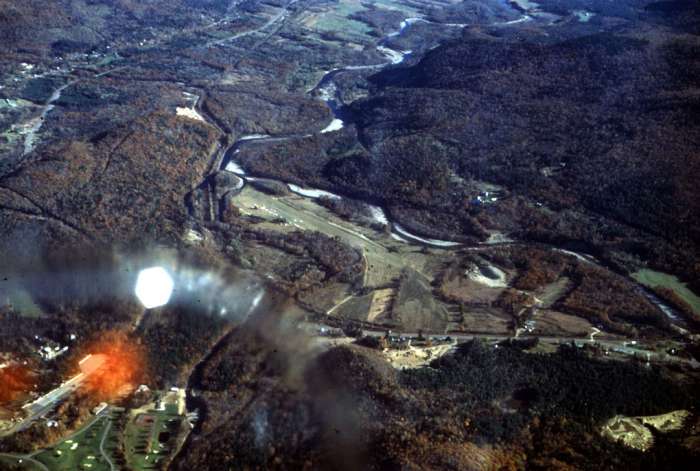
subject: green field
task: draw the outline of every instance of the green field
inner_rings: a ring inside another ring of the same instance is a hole
[[[109,462],[115,463],[114,452],[118,442],[118,432],[112,424],[121,411],[113,410],[100,416],[92,421],[77,433],[60,442],[56,445],[34,456],[36,460],[41,462],[52,471],[73,471],[80,470],[107,471],[111,469]]]
[[[677,277],[668,274],[647,269],[643,269],[631,275],[635,280],[644,285],[652,288],[660,286],[673,290],[676,294],[691,306],[695,314],[700,316],[700,297],[691,291],[686,284],[679,281]]]
[[[315,22],[314,28],[318,31],[337,33],[352,40],[369,41],[373,39],[368,33],[373,29],[370,26],[362,22],[350,19],[349,16],[365,9],[359,1],[355,0],[340,0],[338,4],[334,5],[318,17],[318,21]]]
[[[416,17],[420,15],[420,12],[416,9],[408,5],[403,4],[401,1],[391,0],[376,0],[372,3],[378,7],[390,10],[395,10],[402,11],[406,13],[407,17]]]
[[[10,110],[18,108],[27,107],[32,105],[32,103],[26,100],[20,98],[14,99],[10,99],[4,98],[6,99],[0,99],[0,110],[10,109]]]
[[[169,391],[162,396],[162,401],[128,413],[123,408],[111,407],[101,414],[92,418],[78,431],[66,437],[53,446],[28,455],[0,454],[0,470],[13,466],[22,470],[78,471],[82,470],[99,471],[106,471],[127,469],[131,471],[159,469],[159,464],[173,453],[181,430],[181,425],[185,415],[178,415],[178,395]],[[124,444],[123,455],[117,448],[122,439]]]
[[[142,470],[157,469],[157,464],[166,458],[172,451],[172,445],[180,427],[182,416],[178,415],[178,409],[176,404],[165,404],[162,410],[152,409],[145,412],[136,414],[127,425],[124,438],[127,464],[128,469],[138,471]]]

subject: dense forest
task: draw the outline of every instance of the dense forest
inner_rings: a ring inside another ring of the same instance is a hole
[[[672,435],[658,437],[657,446],[645,455],[601,438],[597,428],[614,414],[654,414],[682,408],[696,409],[698,388],[668,371],[635,364],[594,359],[576,347],[562,345],[557,353],[546,355],[524,351],[532,345],[503,343],[497,348],[475,341],[461,345],[455,354],[436,359],[427,369],[396,371],[371,349],[354,346],[336,347],[305,363],[301,371],[299,361],[309,359],[303,337],[263,319],[239,329],[206,365],[200,382],[208,412],[199,437],[193,438],[176,464],[176,469],[207,468],[207,463],[280,469],[332,467],[336,469],[385,469],[454,466],[460,469],[475,469],[482,465],[535,469],[592,469],[626,467],[637,469],[682,469],[695,455]]]
[[[470,207],[462,218],[476,217],[485,226],[519,230],[524,237],[550,242],[567,240],[588,243],[593,251],[628,251],[693,281],[697,280],[698,200],[694,183],[700,175],[694,153],[700,143],[697,104],[690,90],[698,86],[696,54],[688,53],[700,46],[693,37],[600,33],[554,43],[529,37],[518,43],[466,31],[463,38],[433,50],[414,67],[394,69],[373,76],[374,92],[369,98],[353,103],[361,140],[373,152],[363,165],[365,174],[375,181],[367,190],[395,206],[421,206],[459,208],[466,204],[462,186],[449,176],[455,174],[474,185],[483,180],[506,187],[515,197],[488,207]],[[445,234],[451,234],[455,228],[445,225]]]
[[[693,36],[625,31],[588,33],[582,29],[575,38],[564,27],[551,29],[548,39],[529,31],[521,32],[521,42],[467,27],[462,37],[432,50],[414,66],[391,68],[370,77],[369,96],[354,101],[346,112],[353,125],[331,135],[314,136],[242,147],[238,160],[255,174],[325,189],[384,205],[393,218],[409,229],[431,237],[467,241],[485,240],[490,230],[506,231],[525,240],[576,246],[623,271],[636,269],[642,260],[663,271],[675,273],[698,289],[698,250],[700,210],[694,184],[700,175],[694,153],[700,144],[698,109],[692,90],[698,86],[697,40]],[[499,188],[496,200],[478,199],[487,184]],[[650,12],[646,17],[660,21],[673,20]]]
[[[186,386],[189,412],[198,411],[195,424],[171,469],[514,470],[688,469],[700,459],[700,387],[691,357],[700,358],[694,298],[678,287],[700,293],[700,35],[700,3],[694,0],[293,0],[0,0],[0,403],[11,415],[30,396],[46,393],[80,371],[79,361],[90,353],[106,353],[106,367],[57,406],[55,428],[38,419],[25,430],[0,441],[0,451],[21,453],[56,441],[84,424],[99,401],[136,407],[157,396],[120,398],[127,385],[147,384],[154,392]],[[601,435],[602,425],[619,414],[632,417],[688,410],[688,419],[679,430],[666,433],[649,426],[655,445],[644,453]],[[418,369],[392,367],[420,351],[403,338],[399,351],[385,351],[392,339],[362,335],[362,327],[442,336],[499,336],[499,341],[469,340]],[[168,305],[146,311],[134,296],[135,277],[147,265],[165,266],[177,280]],[[636,283],[641,268],[678,276],[676,290]],[[340,195],[304,200],[290,184]],[[69,348],[53,360],[36,352],[45,344]]]

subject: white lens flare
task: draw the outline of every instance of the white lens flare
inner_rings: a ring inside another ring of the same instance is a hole
[[[174,282],[170,274],[163,267],[151,267],[140,271],[137,278],[135,290],[135,294],[146,309],[151,309],[162,306],[168,303],[172,294],[174,286]]]

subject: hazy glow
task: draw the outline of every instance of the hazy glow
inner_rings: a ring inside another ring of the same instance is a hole
[[[168,303],[172,294],[174,285],[173,279],[167,271],[161,267],[152,267],[142,270],[139,274],[136,283],[135,294],[145,308],[150,309],[162,306]]]

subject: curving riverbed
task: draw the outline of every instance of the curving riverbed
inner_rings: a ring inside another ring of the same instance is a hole
[[[345,126],[343,104],[335,79],[338,75],[348,72],[362,70],[379,70],[402,63],[410,52],[391,49],[387,44],[390,39],[398,37],[413,25],[420,22],[433,23],[422,18],[413,17],[402,20],[398,30],[390,33],[377,43],[376,50],[388,59],[385,63],[368,65],[339,67],[326,72],[315,86],[306,93],[324,101],[332,112],[333,117],[330,123],[317,133],[327,133],[339,130]],[[390,219],[383,207],[365,203],[369,210],[373,220],[380,225],[390,226],[392,238],[403,243],[426,246],[447,250],[461,248],[465,245],[455,241],[428,238],[411,232],[400,224]],[[252,143],[278,142],[301,137],[297,135],[275,136],[256,134],[239,137],[225,152],[220,168],[233,172],[245,182],[255,179],[236,160],[236,156],[244,145]],[[301,187],[293,183],[275,180],[286,185],[294,193],[300,196],[313,199],[323,197],[338,199],[343,196],[319,189]],[[682,323],[677,312],[639,284],[643,294],[666,315],[673,324]],[[494,26],[507,26],[536,20],[535,15],[528,14],[538,5],[526,2],[520,6],[524,14],[516,20],[494,24]],[[519,243],[501,234],[497,235],[478,246],[481,247],[491,245],[510,245]],[[572,256],[583,262],[597,264],[599,263],[590,256],[554,247],[553,250]],[[441,25],[449,27],[464,27],[469,25],[456,23]]]
[[[332,112],[333,117],[330,123],[318,132],[324,134],[342,129],[345,123],[342,99],[334,79],[340,74],[351,71],[370,70],[380,70],[386,67],[401,64],[411,52],[395,50],[386,45],[389,40],[402,34],[412,25],[421,21],[428,21],[421,18],[407,18],[400,23],[400,29],[391,33],[377,43],[376,50],[382,55],[387,58],[386,62],[368,65],[339,67],[326,72],[316,85],[308,93],[319,97],[329,108]],[[391,225],[396,239],[407,243],[415,243],[432,246],[438,248],[451,248],[461,246],[459,242],[426,238],[410,232],[398,224],[390,221],[384,209],[378,206],[368,205],[374,220],[380,224]],[[247,135],[239,138],[225,151],[225,156],[222,162],[221,168],[232,172],[245,180],[251,177],[235,158],[244,144],[252,142],[278,142],[299,137],[295,135],[285,136]],[[320,189],[302,188],[289,182],[279,182],[286,184],[292,192],[301,196],[311,198],[317,198],[322,196],[334,198],[342,197]],[[465,27],[461,24],[450,24],[445,26]]]

